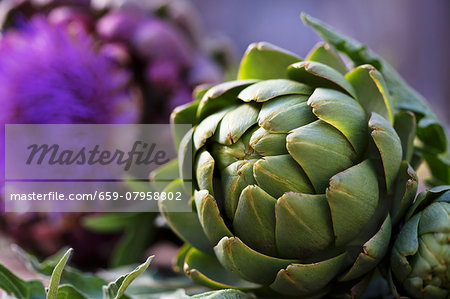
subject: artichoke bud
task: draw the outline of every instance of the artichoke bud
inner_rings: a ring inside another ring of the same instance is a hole
[[[318,46],[309,56],[313,61],[294,61],[291,53],[272,46],[259,44],[249,48],[242,61],[238,80],[211,87],[198,102],[175,113],[172,119],[176,123],[188,114],[193,116],[194,129],[184,137],[192,141],[194,149],[194,175],[196,182],[195,204],[199,222],[220,264],[226,271],[249,283],[255,283],[286,295],[312,296],[331,288],[332,284],[348,284],[361,278],[378,264],[388,249],[391,232],[391,219],[388,213],[394,199],[390,194],[400,186],[404,189],[408,177],[401,168],[403,155],[402,143],[393,126],[389,96],[383,87],[382,78],[371,65],[343,71],[345,66],[328,46]],[[218,277],[194,278],[191,270],[201,271],[187,254],[184,268],[194,280],[208,285],[224,283]],[[204,247],[186,234],[182,237],[195,248]],[[180,152],[186,152],[187,143],[180,143]],[[400,202],[411,203],[396,193]],[[265,264],[261,270],[255,265]],[[177,217],[168,213],[166,217]]]
[[[391,255],[391,267],[395,280],[398,284],[397,289],[402,291],[414,298],[448,298],[450,291],[450,281],[449,277],[450,251],[450,186],[441,186],[425,191],[419,195],[414,205],[410,211],[408,217],[410,217],[396,238]]]
[[[190,120],[194,127],[182,140],[192,140],[194,161],[195,211],[191,219],[193,224],[180,227],[177,213],[168,213],[164,202],[159,203],[172,226],[192,247],[184,257],[184,271],[196,282],[215,288],[267,289],[286,295],[314,298],[357,286],[383,259],[390,245],[393,220],[397,226],[414,199],[417,184],[414,171],[404,158],[410,156],[411,118],[407,114],[397,118],[397,127],[402,134],[401,139],[394,126],[396,116],[386,81],[381,73],[372,65],[363,64],[349,70],[330,45],[322,44],[315,47],[304,60],[290,52],[270,44],[262,42],[250,45],[241,61],[237,80],[213,86],[191,105],[177,109],[172,118],[174,124]],[[217,259],[214,265],[217,273],[213,273],[199,261],[211,264],[211,250]],[[188,171],[185,154],[179,157],[181,173]],[[191,144],[180,141],[179,152],[184,153]],[[206,237],[199,242],[198,235],[199,226]]]

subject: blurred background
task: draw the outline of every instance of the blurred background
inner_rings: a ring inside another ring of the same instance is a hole
[[[366,44],[391,63],[409,83],[431,102],[433,108],[448,125],[450,121],[450,80],[450,17],[450,1],[446,0],[425,1],[421,0],[384,0],[374,1],[342,0],[338,1],[328,0],[285,0],[281,1],[239,0],[216,1],[204,0],[193,0],[194,4],[200,12],[205,27],[208,32],[220,32],[226,34],[235,44],[241,56],[249,43],[256,41],[267,41],[304,56],[320,38],[309,28],[303,25],[299,17],[300,12],[305,12],[328,23],[342,32]]]
[[[39,104],[21,106],[27,94],[1,93],[11,86],[20,91],[34,83],[27,81],[40,75],[38,69],[12,68],[10,59],[37,59],[23,56],[21,39],[29,40],[39,30],[48,30],[47,25],[38,24],[34,33],[7,34],[16,30],[24,20],[29,20],[37,15],[45,16],[52,26],[68,26],[71,35],[86,31],[94,40],[92,50],[112,63],[112,68],[106,63],[100,65],[118,77],[118,85],[104,87],[121,91],[117,96],[117,104],[127,104],[135,123],[168,123],[170,110],[176,106],[190,101],[192,91],[197,84],[216,83],[226,78],[232,78],[242,55],[249,44],[256,41],[266,41],[303,56],[321,39],[312,30],[302,24],[299,15],[303,11],[328,23],[340,31],[366,44],[392,64],[408,82],[424,96],[448,127],[450,120],[450,33],[450,0],[380,0],[376,1],[338,0],[285,0],[281,1],[241,0],[214,1],[208,0],[130,0],[146,8],[115,11],[127,0],[94,0],[96,8],[91,8],[89,0],[0,0],[0,19],[6,20],[1,29],[6,41],[2,47],[0,39],[0,105],[10,105],[12,110],[22,107],[31,115],[42,116]],[[144,255],[155,254],[161,258],[153,263],[168,269],[177,246],[181,244],[156,215],[141,213],[124,215],[34,215],[8,215],[0,217],[0,262],[15,269],[21,266],[7,249],[11,239],[41,257],[54,253],[64,246],[74,246],[76,253],[74,263],[85,269],[109,266],[118,266],[141,260]],[[80,117],[73,113],[62,119],[44,119],[20,117],[8,119],[0,112],[0,123],[80,123]],[[106,120],[97,118],[96,108],[92,108],[94,119],[81,119],[86,123],[127,122],[123,115],[112,115]],[[63,55],[56,65],[63,70],[78,64],[67,65]],[[77,99],[68,94],[69,104],[76,106]],[[25,78],[20,87],[15,78]],[[61,85],[70,84],[63,75]],[[52,63],[52,57],[45,57],[45,63]],[[5,3],[20,4],[13,9]],[[23,72],[31,72],[32,76],[23,76]]]

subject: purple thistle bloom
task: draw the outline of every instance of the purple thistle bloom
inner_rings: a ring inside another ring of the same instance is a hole
[[[2,179],[0,183],[0,190],[3,185],[4,172],[4,125],[8,123],[23,124],[59,124],[82,123],[96,124],[109,123],[133,123],[139,119],[138,100],[134,93],[130,88],[130,75],[121,69],[106,56],[96,53],[90,38],[84,31],[70,32],[64,26],[53,26],[41,17],[35,17],[21,28],[13,30],[6,31],[0,42],[0,127],[2,131],[0,135],[0,168],[2,172]]]
[[[0,130],[5,123],[125,123],[137,121],[147,123],[168,123],[171,110],[177,106],[192,101],[191,91],[198,83],[218,83],[222,81],[222,69],[203,48],[203,36],[198,25],[198,18],[188,2],[130,1],[122,6],[105,5],[104,9],[89,5],[90,0],[11,0],[16,4],[9,8],[5,17],[3,41],[0,32]],[[103,266],[120,234],[107,235],[88,233],[81,224],[84,214],[37,213],[21,214],[9,213],[0,219],[0,228],[22,246],[42,256],[48,256],[64,245],[74,247],[78,253],[79,266]],[[4,170],[4,135],[0,131],[0,171]],[[24,18],[32,18],[31,22],[24,25],[19,21]],[[142,117],[137,119],[139,109],[143,112]],[[0,174],[0,189],[2,189],[3,178]],[[0,190],[0,215],[2,207]]]
[[[129,80],[129,74],[118,70],[108,59],[95,53],[90,38],[82,30],[71,36],[61,27],[53,27],[42,18],[37,17],[22,29],[15,31],[8,31],[0,42],[0,115],[0,123],[123,123],[134,122],[137,118],[136,104],[130,92],[126,87]]]
[[[0,130],[0,168],[1,172],[0,189],[4,186],[4,124],[11,123],[37,124],[44,123],[88,123],[92,124],[109,123],[132,123],[139,120],[139,100],[130,86],[130,74],[125,71],[106,54],[95,49],[94,44],[82,26],[67,26],[65,22],[51,24],[42,17],[35,17],[21,28],[8,30],[0,41]],[[81,214],[62,215],[58,214],[23,214],[17,215],[13,213],[5,216],[4,220],[8,223],[5,228],[22,246],[44,255],[52,254],[62,246],[69,244],[77,249],[80,257],[86,258],[88,262],[101,264],[109,254],[119,235],[106,236],[89,232],[79,225]],[[86,242],[95,242],[98,246],[85,246]],[[0,215],[3,207],[0,197]]]

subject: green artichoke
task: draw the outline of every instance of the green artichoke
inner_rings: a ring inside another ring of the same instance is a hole
[[[421,193],[406,217],[408,220],[396,238],[391,255],[391,269],[398,287],[397,292],[405,293],[414,298],[449,298],[450,292],[450,259],[450,186],[441,186]]]
[[[395,89],[374,65],[356,63],[350,71],[329,44],[322,44],[314,48],[304,60],[287,51],[266,43],[258,43],[250,46],[242,60],[237,80],[217,85],[206,91],[198,91],[194,103],[177,108],[172,115],[172,123],[191,123],[194,127],[185,136],[177,136],[181,179],[167,186],[168,191],[183,191],[183,185],[192,181],[195,190],[192,203],[195,213],[170,213],[173,201],[160,201],[160,208],[172,229],[188,244],[179,252],[178,265],[194,281],[213,288],[234,288],[310,298],[350,291],[355,295],[361,292],[367,276],[384,257],[389,247],[392,229],[398,225],[415,196],[417,185],[415,173],[409,163],[413,158],[413,140],[416,135],[416,118],[413,112],[398,109],[393,103]],[[154,180],[172,175],[176,170],[176,163],[172,163],[153,176]]]

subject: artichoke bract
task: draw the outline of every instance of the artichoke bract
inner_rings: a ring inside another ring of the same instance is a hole
[[[391,255],[391,270],[397,283],[397,292],[403,292],[414,298],[448,298],[450,291],[450,274],[448,266],[450,261],[450,186],[440,186],[421,193],[406,216],[408,220],[396,238]]]
[[[192,179],[194,190],[192,205],[195,213],[170,213],[170,206],[177,203],[162,200],[159,207],[174,231],[188,244],[179,252],[178,265],[194,281],[213,288],[234,288],[310,298],[350,291],[354,294],[362,291],[367,276],[385,256],[391,239],[391,233],[413,201],[417,188],[417,178],[409,162],[412,158],[412,141],[415,135],[415,115],[394,108],[388,86],[382,74],[373,65],[363,64],[348,68],[329,44],[319,44],[303,60],[292,53],[264,42],[251,45],[242,59],[237,80],[220,84],[196,94],[197,100],[191,104],[177,108],[172,115],[172,123],[193,123],[192,131],[183,136],[178,136],[180,173],[182,180],[172,182],[166,189],[180,191]],[[175,163],[170,163],[161,173],[174,172]],[[189,167],[191,148],[193,155],[193,173]]]

